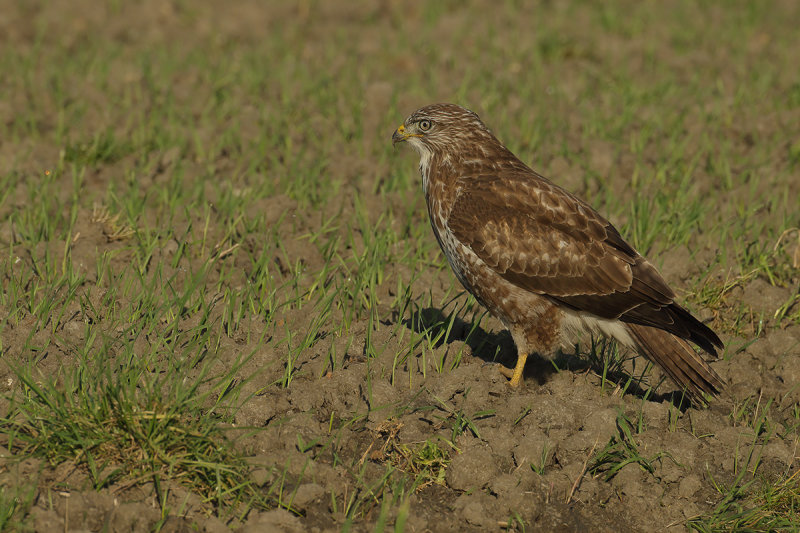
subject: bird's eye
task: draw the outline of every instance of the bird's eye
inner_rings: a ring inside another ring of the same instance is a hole
[[[419,127],[421,131],[427,131],[431,129],[432,123],[429,119],[424,119],[419,122]]]

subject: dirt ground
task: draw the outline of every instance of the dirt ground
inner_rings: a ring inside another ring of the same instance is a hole
[[[331,110],[293,127],[293,151],[309,137],[324,136],[335,121],[352,122],[356,147],[331,148],[324,171],[342,182],[337,195],[312,209],[286,189],[244,201],[242,215],[261,224],[221,258],[207,285],[243,286],[254,269],[252,258],[266,253],[277,281],[312,287],[330,259],[328,251],[305,235],[340,235],[342,255],[366,248],[370,238],[343,225],[327,231],[329,217],[361,210],[375,229],[405,223],[397,213],[410,212],[405,237],[427,243],[418,261],[387,262],[372,289],[378,306],[352,320],[347,335],[335,334],[330,326],[348,319],[343,310],[334,309],[321,329],[309,307],[283,306],[266,316],[245,313],[239,333],[221,339],[216,354],[222,367],[246,352],[253,355],[238,372],[244,402],[232,421],[234,427],[257,428],[238,437],[236,447],[252,466],[252,477],[266,489],[278,482],[290,508],[252,509],[244,516],[218,517],[178,483],[172,488],[172,514],[162,517],[154,487],[149,482],[92,489],[81,466],[32,458],[19,461],[7,439],[0,450],[3,487],[36,479],[31,508],[19,528],[40,531],[295,531],[382,530],[404,521],[406,531],[682,531],[692,518],[711,513],[744,472],[761,483],[797,470],[800,414],[800,322],[776,319],[776,312],[800,292],[800,270],[789,266],[779,284],[762,275],[739,278],[712,312],[688,300],[698,315],[719,331],[728,349],[713,366],[726,382],[725,392],[706,409],[682,406],[668,380],[652,391],[644,384],[624,388],[629,375],[640,376],[645,362],[629,359],[605,379],[602,362],[585,355],[563,354],[555,362],[532,360],[520,390],[509,389],[496,364],[514,364],[513,340],[497,321],[477,309],[462,307],[448,330],[450,313],[467,302],[465,295],[444,306],[460,290],[435,249],[417,184],[387,192],[374,185],[401,169],[414,179],[417,160],[409,150],[382,157],[392,127],[419,105],[451,96],[463,81],[454,33],[468,46],[461,22],[474,16],[498,31],[497,41],[520,37],[497,29],[509,21],[484,3],[436,17],[431,33],[447,43],[436,88],[427,95],[424,83],[406,93],[394,94],[391,75],[410,76],[429,68],[419,56],[397,52],[403,39],[413,39],[415,24],[397,22],[406,16],[422,25],[423,5],[381,1],[374,10],[349,2],[223,3],[145,2],[133,7],[77,2],[15,2],[0,15],[3,54],[33,57],[39,47],[79,48],[87,42],[127,43],[128,48],[187,57],[192,48],[229,50],[234,63],[239,49],[257,50],[266,34],[285,31],[304,46],[284,53],[330,68],[331,76],[351,75],[363,99],[352,106],[334,99]],[[32,95],[6,94],[0,103],[0,119],[9,124],[36,100],[39,138],[0,138],[0,172],[16,175],[17,185],[1,205],[0,246],[16,242],[12,214],[37,196],[25,179],[57,164],[61,149],[51,131],[59,126],[57,104],[35,95],[48,89],[33,85]],[[586,145],[580,124],[571,124],[560,139],[542,140],[542,172],[588,199],[617,190],[621,206],[631,197],[626,150],[605,139]],[[89,200],[106,196],[140,153],[92,166],[74,212],[72,262],[82,266],[84,291],[98,281],[97,258],[105,251],[114,252],[111,267],[120,269],[140,257],[128,240],[108,237],[116,230],[93,213]],[[87,319],[83,305],[62,309],[65,324],[56,334],[23,318],[2,328],[2,357],[9,361],[30,360],[31,345],[50,346],[37,363],[44,373],[57,373],[75,352],[64,348],[85,342]],[[654,243],[651,252],[670,283],[683,294],[690,294],[698,278],[722,279],[731,272],[719,265],[719,254],[733,254],[712,229],[681,244]],[[141,64],[129,59],[125,46],[111,65],[110,89],[75,80],[61,88],[68,98],[89,101],[82,123],[68,127],[67,137],[124,123],[114,110],[114,84],[141,83]],[[240,154],[223,154],[212,163],[192,161],[183,170],[184,188],[197,181],[210,203],[229,201],[212,183],[229,180],[245,193],[286,170],[277,156],[273,168],[241,177]],[[784,118],[764,119],[748,142],[731,118],[727,142],[746,155],[747,144],[799,134],[797,101]],[[335,33],[348,43],[346,53],[370,55],[389,50],[382,77],[344,71],[324,40]],[[191,75],[171,81],[176,95],[202,94],[173,134],[208,140],[218,134],[212,129],[193,131],[191,111],[199,118],[212,91]],[[409,487],[416,474],[408,453],[432,442],[447,456],[439,479],[411,492]],[[142,191],[171,188],[170,173],[180,153],[165,151],[148,155],[154,165],[135,177]],[[509,110],[501,119],[506,137],[524,137],[515,118],[526,106],[510,93],[478,101],[477,89],[464,89],[480,106]],[[637,40],[621,38],[592,51],[579,42],[564,60],[605,53],[607,69],[630,59]],[[183,281],[201,261],[179,256],[179,242],[166,240],[154,250],[150,264],[162,262]],[[794,166],[795,184],[781,183],[786,196],[781,213],[766,208],[764,216],[779,218],[769,237],[800,222],[790,206],[800,198],[800,179]],[[725,61],[708,50],[674,55],[656,45],[655,58],[675,62],[676,79],[698,65]],[[46,253],[62,254],[65,243],[54,239],[28,251],[16,244],[22,267],[5,253],[6,287],[15,268],[25,268]],[[292,342],[283,342],[286,330],[302,337],[316,331],[310,348],[298,352],[290,385],[283,385]],[[267,86],[263,101],[240,104],[269,109],[267,117],[280,115],[281,106],[303,107],[302,101],[279,100]],[[718,189],[708,165],[699,165],[691,194],[701,196]],[[226,117],[243,138],[256,135],[259,124],[244,112]],[[180,211],[173,223],[189,232],[203,227],[207,214]],[[153,228],[171,223],[148,206],[139,220]],[[765,173],[788,166],[786,151],[763,162]],[[788,30],[779,27],[776,39],[751,43],[765,55]],[[582,146],[578,155],[558,155],[556,146],[574,141]],[[594,30],[587,19],[574,15],[575,35]],[[11,366],[1,376],[8,395],[17,387]],[[425,334],[442,336],[427,348],[409,343]],[[604,182],[579,177],[586,166],[609,178]],[[542,13],[563,16],[564,4],[546,2]],[[208,232],[223,243],[226,227],[212,223]],[[728,192],[733,199],[753,194],[751,184]],[[621,208],[611,215],[618,225],[626,224],[629,211]],[[406,289],[416,304],[409,309],[398,304]],[[662,376],[654,369],[645,383],[658,384]],[[501,78],[527,67],[511,64]],[[765,177],[756,196],[775,184]],[[647,72],[647,59],[641,65],[625,68]],[[70,209],[55,215],[67,223]],[[788,19],[798,11],[783,4]],[[610,462],[596,460],[605,449]],[[741,71],[726,74],[736,83]]]

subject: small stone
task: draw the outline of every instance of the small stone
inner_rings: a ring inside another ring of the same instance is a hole
[[[227,533],[231,531],[229,527],[219,518],[213,515],[211,515],[204,519],[203,524],[203,533]]]
[[[669,404],[666,402],[659,403],[651,401],[643,402],[642,409],[647,427],[661,429],[666,428],[669,421]]]
[[[446,477],[447,485],[452,489],[465,491],[474,488],[479,489],[485,486],[497,473],[495,460],[488,448],[481,446],[471,446],[453,458],[447,470]]]
[[[618,434],[616,422],[618,411],[613,408],[604,408],[592,412],[584,420],[582,429],[601,443],[605,443],[612,437]]]
[[[272,478],[272,470],[262,467],[257,467],[251,470],[250,476],[252,480],[255,484],[259,486],[263,486],[270,482]]]
[[[474,525],[479,525],[482,523],[484,515],[484,511],[483,507],[481,503],[477,501],[473,501],[466,505],[463,511],[463,515],[466,520],[470,523]]]
[[[527,467],[531,464],[541,467],[549,463],[552,457],[556,447],[550,438],[537,428],[530,428],[523,437],[512,449],[512,455],[517,466],[523,468]]]
[[[304,508],[310,503],[318,499],[325,493],[325,489],[321,486],[315,483],[308,483],[299,486],[292,500],[292,505],[300,508]]]
[[[763,455],[764,459],[773,459],[788,466],[793,463],[795,456],[794,451],[782,441],[775,438],[773,438],[770,442],[765,445],[763,449]]]
[[[298,517],[289,512],[284,509],[276,509],[269,511],[259,513],[253,517],[242,527],[237,531],[240,533],[254,533],[268,531],[280,531],[288,533],[298,533],[306,531]]]
[[[701,511],[698,505],[692,502],[687,502],[682,506],[682,510],[683,514],[686,519],[691,519],[701,515]]]
[[[519,487],[520,483],[519,479],[514,474],[504,474],[491,481],[490,485],[491,491],[501,497],[511,493],[520,491]]]
[[[617,473],[613,480],[615,486],[620,492],[633,499],[638,498],[643,498],[645,494],[644,486],[642,480],[642,471],[637,464],[628,464]]]
[[[694,495],[702,486],[702,482],[697,474],[689,474],[680,481],[678,489],[678,495],[682,498],[691,499]]]
[[[742,296],[742,301],[752,309],[756,314],[764,314],[766,318],[771,318],[777,309],[787,301],[790,296],[790,291],[784,288],[773,286],[763,279],[757,278],[747,285]]]

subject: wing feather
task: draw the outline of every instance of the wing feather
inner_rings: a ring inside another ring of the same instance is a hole
[[[632,247],[607,220],[580,199],[531,171],[508,171],[492,174],[463,177],[457,181],[457,196],[446,221],[454,236],[506,280],[526,290],[540,294],[569,307],[605,318],[659,328],[696,343],[711,354],[715,353],[714,346],[723,346],[717,335],[674,302],[675,295],[655,268]]]
[[[641,258],[619,235],[607,221],[577,198],[548,182],[521,179],[516,173],[478,176],[459,179],[459,191],[447,221],[449,228],[460,241],[468,246],[493,269],[510,281],[533,292],[554,296],[603,295],[629,291],[634,278],[632,269]],[[656,293],[670,293],[664,281],[659,284],[656,279]]]

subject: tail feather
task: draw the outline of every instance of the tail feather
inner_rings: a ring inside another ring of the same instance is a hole
[[[696,344],[711,355],[716,356],[716,348],[723,348],[723,343],[714,331],[698,320],[685,309],[677,304],[673,303],[665,309],[669,314],[676,327],[680,327],[680,332],[672,331],[677,335]]]
[[[628,323],[627,328],[637,345],[646,356],[664,370],[677,385],[685,388],[690,397],[695,403],[706,404],[703,394],[717,395],[723,389],[723,383],[720,377],[701,356],[697,354],[688,342],[666,331],[651,327]]]

